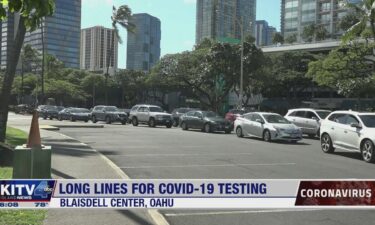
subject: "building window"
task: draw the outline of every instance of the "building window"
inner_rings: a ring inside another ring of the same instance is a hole
[[[148,63],[149,62],[145,61],[143,63],[143,70],[145,70],[145,71],[149,69]]]

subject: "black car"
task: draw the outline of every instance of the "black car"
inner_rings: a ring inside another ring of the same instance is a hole
[[[58,120],[62,121],[63,120],[69,120],[73,122],[79,120],[77,121],[81,121],[88,122],[90,118],[90,112],[88,109],[82,108],[67,108],[59,112],[58,116]]]
[[[21,104],[16,106],[15,105],[14,111],[16,114],[20,114],[27,113],[32,114],[34,110],[34,108],[30,105],[25,104]]]
[[[48,118],[51,119],[51,120],[55,118],[56,119],[58,118],[58,114],[60,110],[61,109],[56,106],[50,105],[42,105],[38,106],[37,110],[39,114],[39,117],[43,117],[41,118],[46,119]]]
[[[119,110],[117,107],[113,106],[105,106],[101,105],[103,106],[95,106],[92,111],[91,114],[91,118],[93,123],[95,123],[99,121],[104,121],[108,124],[110,124],[114,122],[121,122],[121,124],[125,125],[128,119],[128,118],[127,114],[123,111]]]
[[[176,127],[180,124],[180,117],[184,114],[190,111],[196,110],[198,109],[186,108],[176,108],[178,109],[174,109],[171,114],[172,114],[173,122],[173,126]]]
[[[182,116],[181,119],[181,126],[183,130],[194,129],[199,129],[205,132],[209,133],[211,132],[222,131],[228,134],[233,130],[233,124],[229,121],[219,116],[215,113],[210,111],[190,111]]]

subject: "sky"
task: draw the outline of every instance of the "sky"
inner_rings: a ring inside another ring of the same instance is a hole
[[[147,13],[153,16],[158,17],[161,21],[162,38],[161,43],[161,55],[176,53],[192,49],[195,43],[196,6],[196,0],[82,0],[82,28],[86,28],[99,25],[110,28],[111,24],[112,5],[118,6],[126,4],[131,8],[133,13]],[[281,0],[257,0],[257,20],[264,20],[268,21],[270,25],[280,29],[280,18]],[[121,29],[120,35],[123,40],[123,44],[119,46],[119,68],[126,68],[126,43],[127,35],[125,30]]]

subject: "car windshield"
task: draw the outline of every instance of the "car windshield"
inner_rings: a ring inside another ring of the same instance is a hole
[[[242,115],[245,114],[245,110],[231,110],[230,113],[234,114],[238,114]]]
[[[203,112],[205,118],[206,117],[218,117],[218,116],[215,112],[209,111],[207,112]]]
[[[186,113],[190,111],[191,111],[191,109],[185,108],[180,108],[182,109],[178,109],[177,112],[180,113]]]
[[[91,112],[87,109],[74,109],[70,112],[75,113],[88,113]]]
[[[290,122],[283,117],[279,115],[273,114],[264,114],[263,116],[269,124],[270,123],[286,124],[290,124]]]
[[[57,107],[55,106],[45,106],[44,109],[49,110],[57,110]]]
[[[107,107],[104,109],[108,112],[117,112],[118,110],[118,108],[116,107]]]
[[[159,107],[149,107],[151,113],[152,112],[163,112],[163,110]]]
[[[316,111],[316,112],[319,116],[321,119],[325,119],[330,113],[330,111]]]
[[[360,116],[359,116],[366,127],[375,128],[375,115],[362,115]]]

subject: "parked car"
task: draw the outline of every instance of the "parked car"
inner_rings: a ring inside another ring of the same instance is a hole
[[[21,104],[16,106],[15,105],[14,111],[16,114],[21,113],[31,113],[29,114],[33,113],[34,109],[31,105],[25,104]]]
[[[230,109],[232,110],[228,110],[230,111],[226,113],[225,118],[226,119],[232,122],[233,122],[237,119],[236,118],[246,113],[246,110],[240,109]]]
[[[45,119],[49,118],[50,120],[59,118],[58,117],[59,109],[57,106],[49,105],[41,105],[37,107],[37,110],[39,114],[39,117],[43,117],[41,118]]]
[[[162,126],[166,126],[167,128],[171,128],[173,123],[172,119],[172,115],[165,112],[159,106],[151,105],[138,105],[134,107],[133,107],[130,113],[133,126],[137,126],[140,124],[147,124],[151,127]]]
[[[90,118],[90,112],[88,109],[82,108],[67,108],[59,112],[58,116],[58,120],[62,121],[63,120],[69,120],[73,122],[79,120],[77,121],[81,121],[88,122]]]
[[[284,140],[292,142],[296,142],[302,140],[302,132],[300,128],[290,122],[279,114],[273,113],[259,112],[254,113],[247,113],[242,116],[237,118],[234,124],[236,133],[238,137],[253,136],[263,138],[264,141],[270,142],[276,140]]]
[[[99,121],[104,121],[108,124],[110,124],[114,122],[121,122],[122,125],[126,124],[128,118],[126,113],[122,111],[121,111],[115,106],[108,106],[100,105],[94,107],[91,113],[91,119],[93,123],[97,123]]]
[[[134,106],[130,109],[130,111],[128,117],[128,122],[131,123],[132,123],[132,119],[134,115],[135,116],[139,107],[142,105],[138,104]]]
[[[219,116],[214,112],[208,111],[191,111],[187,113],[182,117],[181,118],[181,126],[183,130],[194,129],[199,129],[205,132],[209,133],[219,131],[223,131],[228,134],[232,132],[233,128],[233,126],[231,122]]]
[[[173,122],[173,126],[175,127],[179,126],[180,122],[180,117],[186,113],[190,111],[197,110],[199,109],[185,108],[177,108],[172,111]]]
[[[337,111],[330,114],[326,119],[322,121],[321,128],[321,147],[324,153],[333,153],[336,148],[348,151],[361,153],[363,160],[367,162],[375,162],[375,153],[374,149],[375,137],[375,113],[363,113],[351,111]]]
[[[289,110],[285,117],[287,119],[294,124],[302,129],[303,134],[307,134],[310,137],[320,136],[320,131],[321,121],[327,117],[331,112],[332,111],[317,109],[311,109],[308,108],[304,109],[293,109]]]

